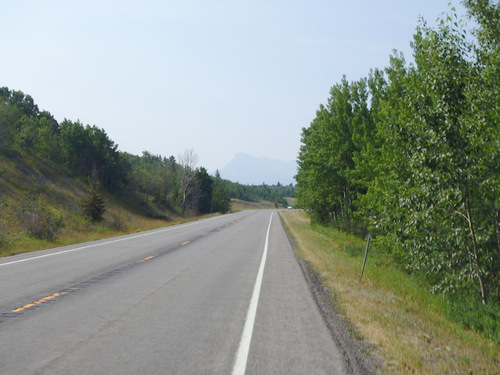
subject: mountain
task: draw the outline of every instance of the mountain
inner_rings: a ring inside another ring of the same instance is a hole
[[[275,160],[265,157],[255,157],[251,155],[243,153],[237,153],[228,164],[219,171],[222,178],[243,184],[252,185],[260,185],[264,183],[268,185],[276,185],[278,182],[283,185],[296,184],[294,177],[297,172],[297,165],[295,161],[283,161]]]

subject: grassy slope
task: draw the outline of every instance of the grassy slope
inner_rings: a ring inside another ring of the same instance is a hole
[[[0,156],[0,257],[23,252],[32,251],[102,238],[165,226],[179,222],[174,213],[166,213],[140,203],[137,197],[105,194],[106,210],[103,222],[98,224],[89,223],[82,217],[78,203],[85,194],[85,184],[81,182],[55,172],[53,167],[39,160],[22,158],[10,159]],[[37,195],[36,205],[54,216],[61,216],[64,226],[53,240],[44,240],[36,239],[29,235],[20,220],[33,192]],[[158,220],[150,217],[169,215],[170,220]]]
[[[93,240],[171,225],[189,220],[198,219],[198,217],[184,218],[172,211],[168,212],[146,204],[138,197],[119,194],[105,194],[106,210],[103,222],[98,224],[89,223],[82,217],[79,202],[85,195],[85,185],[82,181],[76,180],[57,172],[55,167],[44,162],[33,158],[10,158],[0,155],[0,256],[5,256]],[[64,226],[57,234],[56,238],[51,240],[36,239],[27,233],[26,223],[23,224],[21,218],[28,205],[30,195],[35,191],[37,198],[36,205],[52,215],[62,217]],[[232,200],[232,212],[247,209],[275,209],[275,204],[271,202],[247,202],[239,200]],[[152,217],[162,217],[167,219],[156,219]]]
[[[399,270],[381,255],[370,253],[362,280],[359,280],[366,242],[328,228],[312,227],[306,214],[288,211],[280,214],[295,241],[296,248],[300,256],[310,262],[334,296],[333,307],[349,321],[355,334],[374,345],[374,354],[383,359],[382,373],[392,373],[405,374],[409,373],[428,374],[463,373],[495,374],[500,372],[500,349],[498,345],[474,332],[465,330],[445,317],[445,303],[442,298],[431,294],[414,279]]]

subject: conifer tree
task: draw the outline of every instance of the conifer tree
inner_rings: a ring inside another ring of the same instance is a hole
[[[89,179],[89,183],[88,192],[86,196],[80,201],[80,206],[83,212],[84,216],[93,222],[99,222],[103,220],[103,216],[105,212],[105,204],[103,196],[101,192],[100,185],[98,181],[94,179]]]

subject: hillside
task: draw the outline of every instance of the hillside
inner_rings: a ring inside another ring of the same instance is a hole
[[[104,129],[65,119],[61,124],[47,111],[40,110],[31,96],[3,87],[0,91],[0,256],[83,241],[161,226],[206,215],[230,212],[232,198],[255,203],[266,201],[275,206],[287,206],[284,197],[294,197],[294,186],[243,185],[224,180],[219,175],[211,177],[205,168],[199,167],[193,162],[197,157],[193,150],[187,150],[177,158],[154,155],[146,151],[140,156],[118,151],[118,146],[109,138]]]
[[[168,224],[167,219],[178,219],[172,211],[167,217],[166,212],[152,205],[143,205],[138,197],[128,196],[123,192],[112,194],[102,191],[106,210],[101,221],[93,222],[86,219],[79,204],[87,194],[88,186],[83,179],[70,177],[52,164],[32,157],[22,157],[10,158],[0,155],[0,256],[58,246],[163,226]],[[162,220],[155,217],[163,216]]]

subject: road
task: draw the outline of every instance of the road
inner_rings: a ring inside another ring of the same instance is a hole
[[[344,373],[343,361],[312,297],[276,211],[264,210],[230,214],[151,231],[0,259],[0,374],[313,374],[331,374]]]

